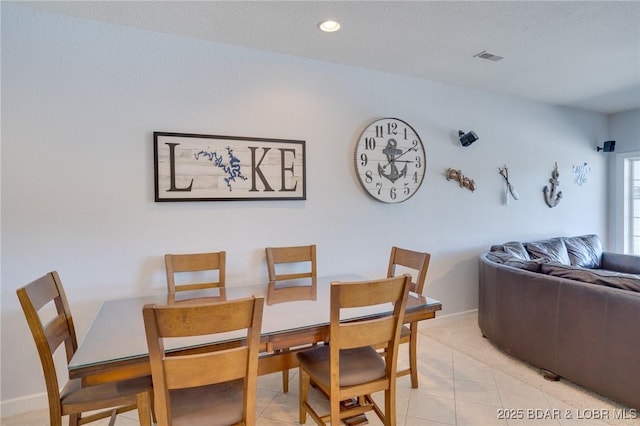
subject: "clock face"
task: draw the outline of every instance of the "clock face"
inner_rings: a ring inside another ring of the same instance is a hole
[[[384,203],[397,203],[402,202],[414,195],[420,186],[424,177],[426,169],[426,158],[424,148],[420,138],[413,128],[404,121],[393,118],[383,118],[372,123],[363,131],[358,140],[355,152],[355,168],[360,182],[365,190],[374,198]]]

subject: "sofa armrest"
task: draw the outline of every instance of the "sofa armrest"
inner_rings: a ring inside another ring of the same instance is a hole
[[[635,274],[640,274],[640,256],[623,254],[621,253],[607,252],[603,252],[602,256],[601,267],[603,269],[620,272]]]

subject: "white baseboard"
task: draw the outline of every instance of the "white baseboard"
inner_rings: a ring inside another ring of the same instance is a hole
[[[0,417],[2,418],[24,413],[48,408],[48,401],[46,393],[35,394],[28,396],[21,397],[0,402]]]

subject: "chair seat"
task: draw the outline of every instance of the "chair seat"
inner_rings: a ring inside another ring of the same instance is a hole
[[[148,392],[152,389],[152,382],[150,376],[140,378],[108,383],[92,386],[82,387],[80,379],[75,379],[67,381],[60,394],[61,402],[63,409],[63,415],[68,414],[96,410],[123,405],[136,404],[136,394]]]
[[[243,379],[201,387],[171,390],[171,406],[173,419],[172,426],[226,426],[242,422],[243,418]]]
[[[360,348],[341,350],[339,359],[340,367],[340,380],[339,385],[342,387],[356,385],[373,381],[385,377],[385,364],[384,360],[373,347],[368,346]],[[326,345],[298,353],[297,356],[299,362],[314,378],[318,382],[323,385],[329,386],[330,376],[330,348]]]

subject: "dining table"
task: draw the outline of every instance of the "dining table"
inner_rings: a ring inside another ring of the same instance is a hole
[[[265,299],[261,332],[260,356],[258,364],[258,375],[267,374],[297,367],[296,352],[314,344],[329,341],[330,289],[332,281],[349,282],[370,279],[356,274],[322,276],[312,279],[303,279],[281,285],[272,282],[249,285],[228,285],[205,295],[202,290],[169,296],[164,293],[106,301],[101,305],[86,334],[69,363],[69,375],[71,379],[80,378],[86,386],[117,380],[151,375],[150,366],[142,309],[146,304],[192,303],[195,298],[199,302],[215,302],[250,297],[261,297]],[[201,336],[197,338],[177,338],[164,343],[169,352],[196,353],[219,347],[241,345],[245,334],[236,332],[213,336]],[[405,311],[404,323],[433,319],[442,306],[440,301],[410,292]],[[390,315],[393,309],[391,304],[349,309],[342,316],[341,320],[352,321]]]

